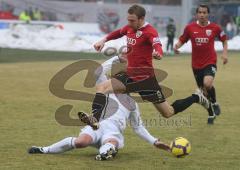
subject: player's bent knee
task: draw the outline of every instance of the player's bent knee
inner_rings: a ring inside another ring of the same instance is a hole
[[[96,91],[99,93],[103,93],[104,94],[108,93],[112,91],[112,86],[111,81],[108,81],[104,82],[100,84],[96,85]]]
[[[76,148],[82,148],[86,147],[91,144],[92,140],[92,137],[86,134],[83,134],[79,136],[74,142]]]
[[[204,87],[206,90],[210,90],[213,86],[213,84],[214,78],[210,76],[205,76],[204,78],[204,82],[203,85],[204,83]]]
[[[96,91],[100,93],[100,92],[103,93],[105,89],[105,85],[102,83],[97,85],[96,86]]]
[[[210,90],[213,86],[212,81],[206,81],[208,82],[204,82],[204,87],[206,90]]]

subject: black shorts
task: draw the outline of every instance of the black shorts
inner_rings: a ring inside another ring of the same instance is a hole
[[[142,99],[154,103],[161,103],[165,101],[165,98],[163,94],[160,86],[158,83],[158,82],[155,77],[151,77],[140,81],[135,81],[130,78],[126,73],[127,72],[121,72],[114,75],[113,78],[115,78],[124,84],[126,88],[126,93],[139,93]]]
[[[202,69],[193,69],[194,76],[197,83],[198,87],[203,87],[203,83],[204,83],[203,81],[205,76],[210,76],[215,77],[215,76],[217,69],[216,65],[210,64],[212,65],[209,65],[205,67]]]

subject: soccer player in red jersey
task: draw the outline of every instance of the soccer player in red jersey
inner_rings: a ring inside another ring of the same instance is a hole
[[[106,94],[114,92],[115,93],[126,93],[137,92],[141,95],[142,99],[153,103],[157,110],[166,118],[170,117],[179,112],[183,111],[194,103],[199,103],[208,107],[209,103],[202,93],[198,92],[184,99],[178,100],[171,105],[166,101],[160,86],[157,81],[154,73],[154,69],[152,63],[152,57],[159,60],[162,58],[163,52],[157,31],[149,24],[145,20],[145,9],[138,5],[133,5],[128,10],[128,25],[109,34],[102,40],[96,43],[94,47],[97,51],[101,51],[105,43],[110,40],[117,39],[125,35],[127,36],[127,46],[129,50],[127,53],[127,68],[126,72],[121,72],[117,74],[112,78],[96,86],[96,90],[97,92],[93,101],[92,110],[93,115],[88,116],[85,112],[79,112],[80,117],[82,117],[81,121],[97,129],[97,123],[107,102],[106,99]]]
[[[223,64],[227,64],[228,60],[227,53],[228,44],[227,46],[227,38],[224,32],[219,25],[209,22],[208,18],[210,10],[207,5],[202,4],[196,9],[197,21],[189,24],[185,27],[184,32],[180,37],[177,43],[174,48],[175,53],[179,53],[178,49],[185,43],[189,40],[191,40],[192,46],[192,67],[196,82],[199,88],[202,89],[205,95],[211,101],[210,106],[208,110],[209,114],[208,120],[208,124],[213,124],[214,118],[215,120],[215,115],[219,115],[221,113],[219,104],[216,101],[216,94],[215,89],[213,85],[215,75],[217,68],[216,64],[217,60],[217,56],[216,52],[214,48],[214,42],[217,37],[223,44],[223,51],[222,56]]]

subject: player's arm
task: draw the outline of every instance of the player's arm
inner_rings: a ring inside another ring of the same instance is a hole
[[[152,32],[148,34],[148,38],[151,44],[152,44],[153,50],[152,57],[159,60],[163,57],[163,53],[162,46],[160,39],[156,30],[152,30]]]
[[[222,42],[223,46],[223,52],[221,57],[223,61],[223,64],[227,64],[228,60],[228,56],[227,54],[228,50],[228,46],[227,37],[225,33],[221,28],[220,26],[217,26],[217,29],[218,39]]]
[[[126,35],[127,30],[127,26],[126,26],[122,28],[114,31],[110,33],[105,37],[101,40],[94,44],[94,47],[96,51],[101,51],[104,46],[105,42],[116,39],[120,38],[125,35]]]
[[[182,47],[183,44],[179,39],[178,42],[175,44],[173,49],[174,49],[175,54],[179,54],[180,52],[178,49]]]
[[[227,56],[228,48],[228,44],[227,40],[226,40],[222,42],[223,46],[223,50],[222,57],[221,57],[223,61],[223,63],[224,65],[228,63],[228,54]]]
[[[181,53],[179,52],[179,48],[181,48],[183,44],[187,42],[189,40],[190,36],[189,35],[188,27],[189,26],[185,27],[183,34],[180,36],[178,41],[174,46],[174,52],[177,54]]]
[[[157,148],[162,149],[168,151],[170,151],[170,149],[169,145],[166,144],[161,141],[150,134],[146,128],[145,128],[141,119],[139,109],[137,103],[136,105],[137,107],[135,111],[133,112],[131,112],[129,120],[130,120],[130,124],[135,133],[141,138],[149,143],[153,145]]]

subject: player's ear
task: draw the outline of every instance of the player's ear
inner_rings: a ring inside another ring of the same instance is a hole
[[[143,16],[138,19],[144,20],[146,18]]]
[[[139,20],[140,22],[144,22],[145,17],[140,17]]]

